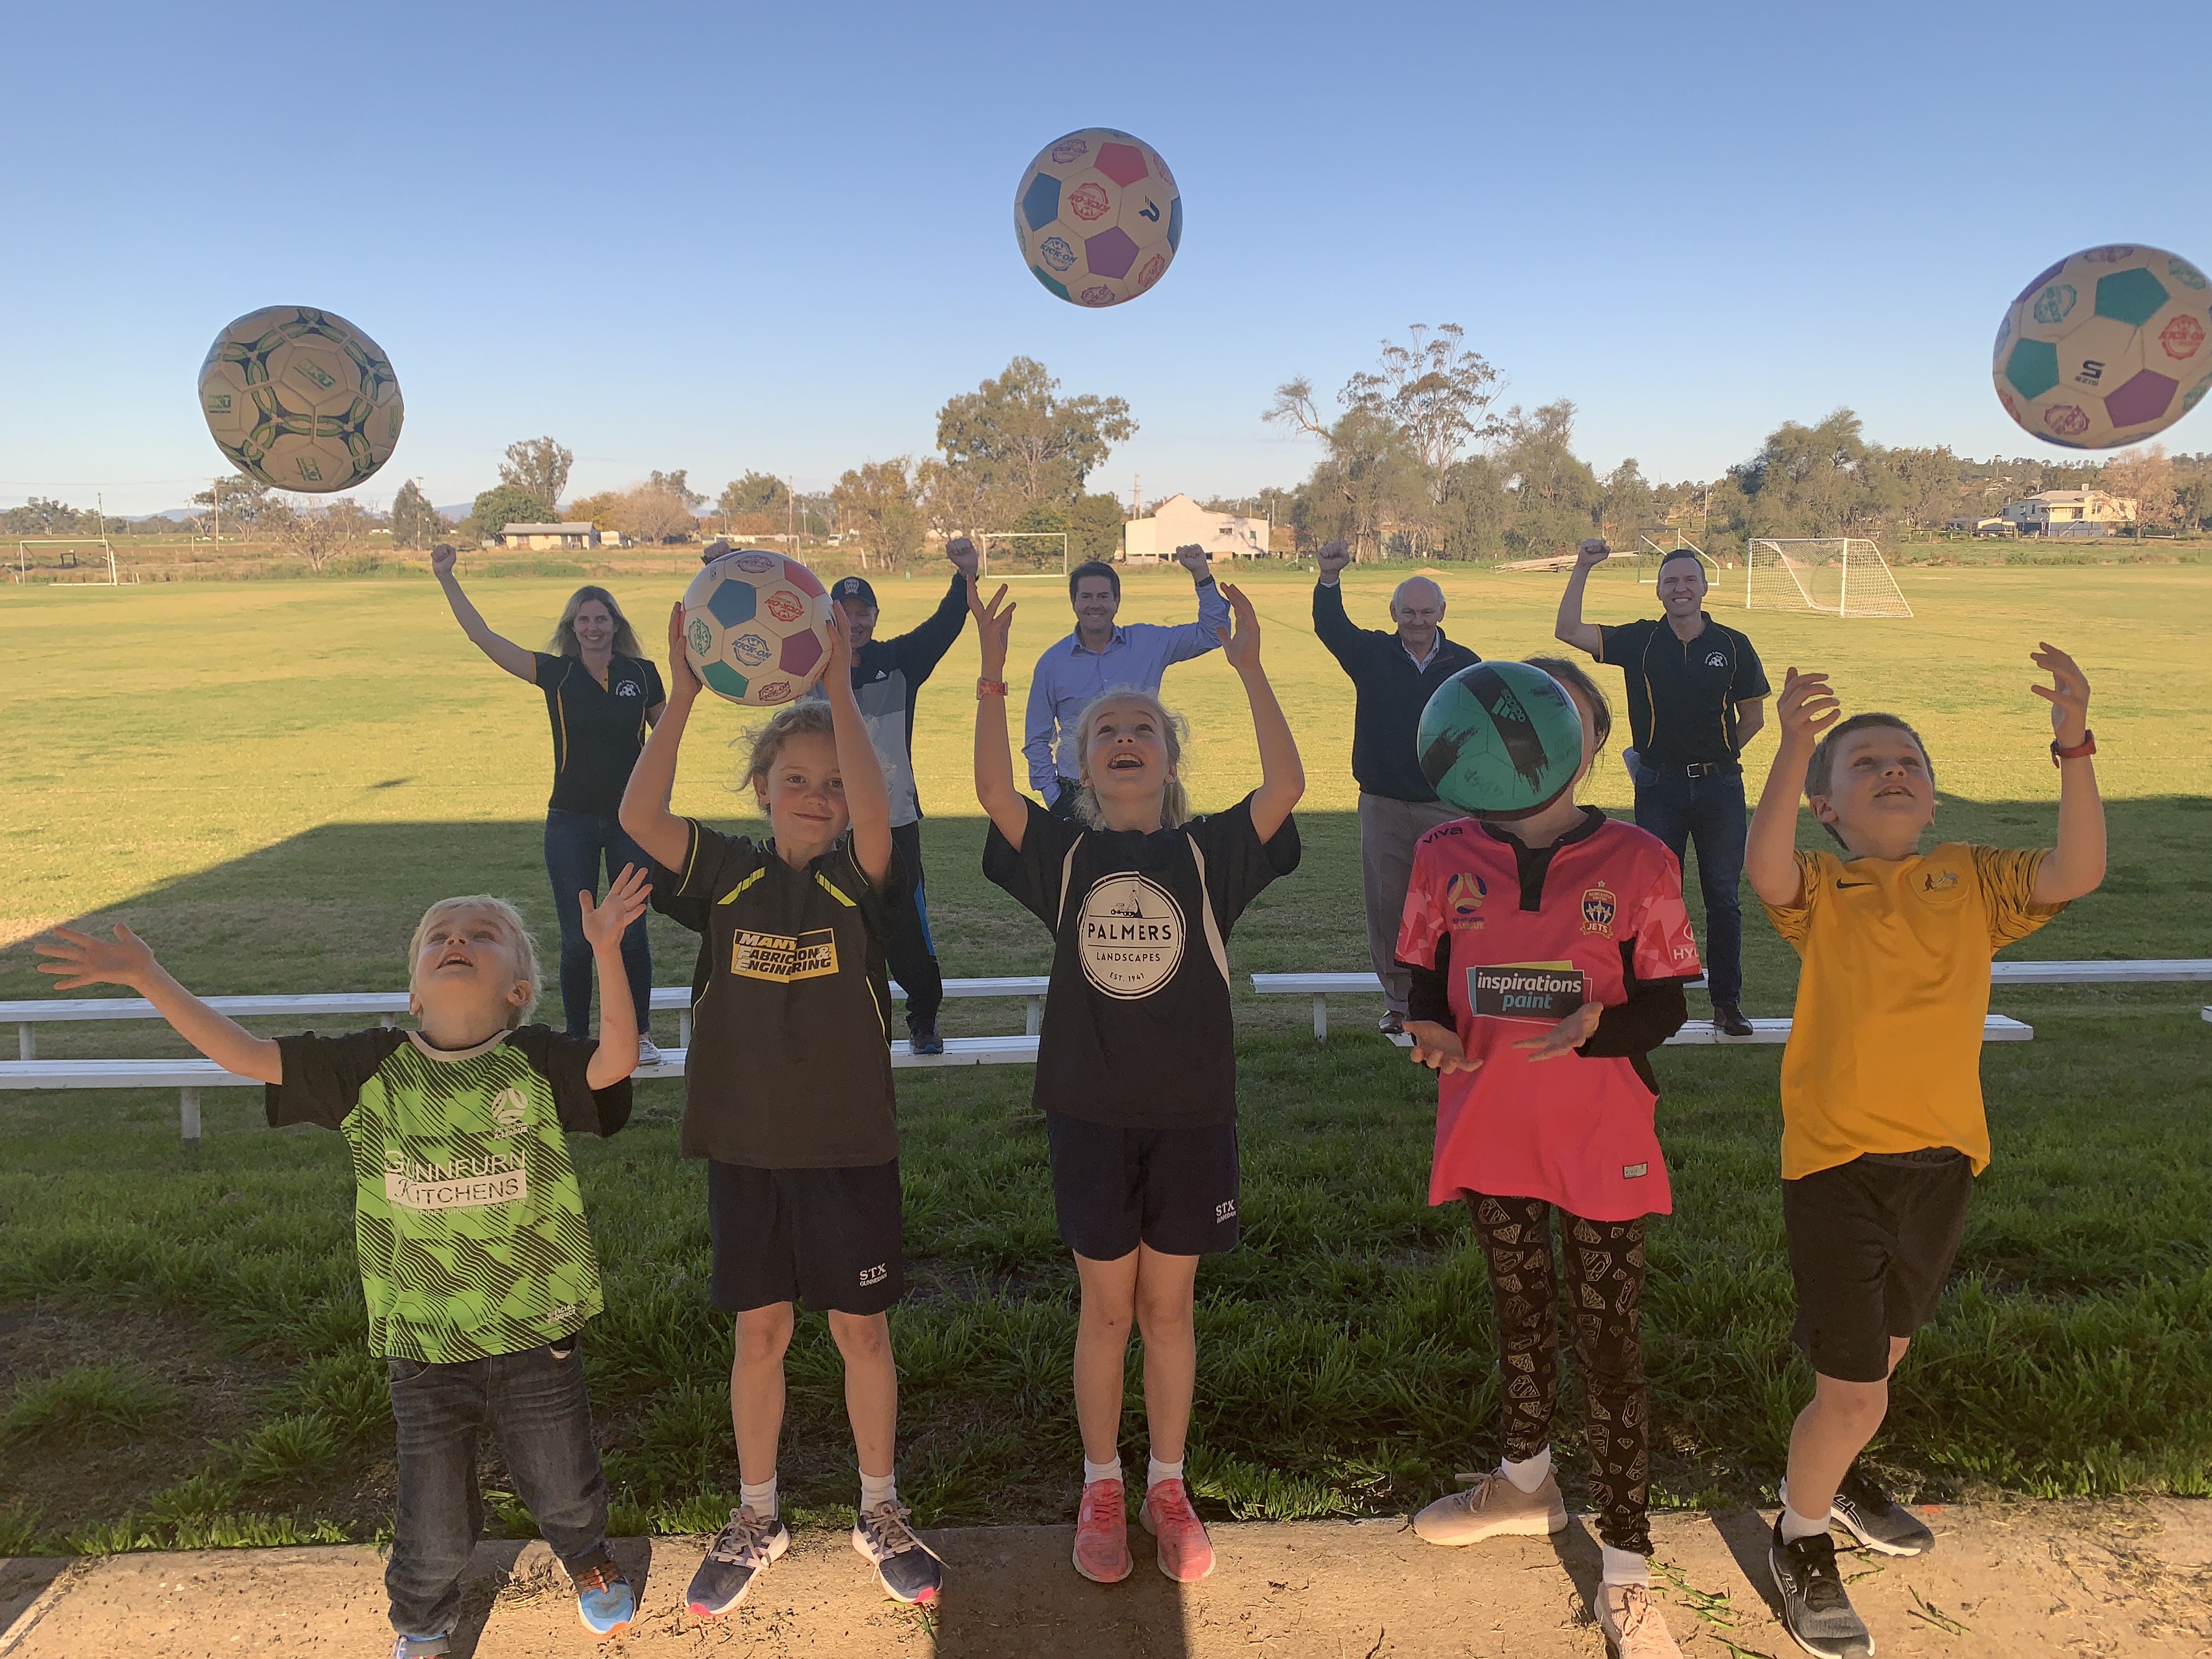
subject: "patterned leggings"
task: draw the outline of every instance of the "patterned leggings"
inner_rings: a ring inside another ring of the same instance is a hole
[[[1645,1273],[1644,1218],[1613,1223],[1589,1221],[1559,1211],[1573,1352],[1587,1394],[1590,1492],[1602,1542],[1617,1549],[1650,1555],[1648,1413],[1638,1314]],[[1503,1455],[1518,1462],[1547,1446],[1558,1399],[1559,1296],[1551,1242],[1551,1206],[1540,1200],[1468,1194],[1468,1200],[1488,1264],[1500,1349],[1500,1370],[1506,1402]]]

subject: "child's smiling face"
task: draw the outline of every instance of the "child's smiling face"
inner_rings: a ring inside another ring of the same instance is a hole
[[[1838,743],[1832,764],[1828,793],[1810,798],[1814,817],[1834,827],[1854,857],[1903,858],[1917,848],[1921,833],[1932,823],[1936,807],[1935,790],[1926,757],[1911,734],[1893,727],[1875,726],[1849,732]]]
[[[432,1040],[442,1047],[462,1047],[484,1041],[507,1029],[511,1012],[528,1005],[533,993],[505,921],[495,914],[475,908],[454,906],[428,924],[410,971],[410,1009]]]
[[[834,734],[819,732],[798,732],[784,738],[768,769],[752,779],[757,801],[769,817],[779,851],[799,864],[828,850],[843,835],[850,822]]]
[[[1083,780],[1102,804],[1110,799],[1132,806],[1149,798],[1157,806],[1172,775],[1165,730],[1156,711],[1146,700],[1117,698],[1098,708],[1092,722],[1088,745],[1082,759]]]

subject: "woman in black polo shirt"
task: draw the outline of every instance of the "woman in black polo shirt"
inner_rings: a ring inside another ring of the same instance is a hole
[[[609,591],[588,585],[571,594],[546,652],[534,652],[493,632],[458,584],[453,548],[441,543],[433,550],[432,568],[467,636],[495,664],[544,691],[552,729],[556,770],[543,842],[561,931],[561,989],[566,1030],[570,1036],[587,1035],[592,981],[591,949],[582,933],[580,892],[599,894],[602,864],[611,884],[626,863],[649,869],[648,858],[620,827],[617,811],[632,767],[666,702],[662,679]],[[660,1055],[648,1038],[652,961],[642,916],[624,933],[622,954],[637,1018],[641,1064],[657,1064]]]

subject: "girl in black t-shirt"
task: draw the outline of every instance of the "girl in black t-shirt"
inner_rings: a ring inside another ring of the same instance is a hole
[[[1233,1032],[1225,939],[1243,908],[1269,881],[1296,868],[1300,848],[1291,811],[1304,791],[1304,774],[1291,731],[1261,665],[1257,616],[1245,595],[1224,585],[1236,626],[1218,637],[1249,697],[1263,769],[1261,787],[1227,811],[1192,819],[1180,777],[1182,723],[1149,694],[1125,689],[1097,698],[1078,721],[1078,823],[1063,821],[1017,791],[1006,717],[1004,671],[1013,607],[1002,586],[988,607],[969,583],[983,650],[975,754],[978,798],[991,819],[984,871],[1042,921],[1057,941],[1036,1071],[1036,1103],[1047,1119],[1060,1235],[1075,1255],[1082,1296],[1073,1378],[1085,1462],[1073,1564],[1086,1578],[1115,1583],[1131,1571],[1119,1439],[1126,1350],[1132,1318],[1143,1334],[1151,1460],[1140,1520],[1158,1538],[1158,1565],[1170,1578],[1193,1583],[1212,1571],[1213,1555],[1182,1476],[1195,1370],[1194,1285],[1200,1255],[1235,1247],[1238,1194]]]
[[[611,883],[624,866],[646,866],[646,855],[618,824],[619,803],[630,770],[666,703],[661,678],[611,592],[598,585],[580,587],[569,597],[546,652],[535,652],[493,631],[457,582],[453,547],[441,543],[433,551],[432,568],[464,632],[494,663],[544,692],[554,740],[556,769],[543,844],[561,933],[560,978],[566,1034],[587,1035],[593,979],[591,949],[584,936],[579,895],[586,889],[598,895],[602,868]],[[651,963],[645,919],[641,917],[624,933],[621,951],[637,1021],[641,1064],[657,1064],[661,1055],[649,1039]]]

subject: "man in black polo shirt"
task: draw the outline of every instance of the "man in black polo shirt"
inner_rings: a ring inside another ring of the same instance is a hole
[[[1683,548],[1664,556],[1655,584],[1664,617],[1607,627],[1582,621],[1584,587],[1590,570],[1611,556],[1603,539],[1583,540],[1557,614],[1555,637],[1624,671],[1634,745],[1626,755],[1635,783],[1635,821],[1682,857],[1694,842],[1705,910],[1705,961],[1715,1025],[1730,1036],[1750,1036],[1753,1029],[1741,1013],[1741,909],[1739,895],[1747,824],[1740,757],[1743,747],[1765,723],[1763,701],[1771,691],[1759,659],[1747,636],[1713,621],[1702,609],[1708,586],[1699,555]]]
[[[1481,660],[1473,650],[1446,640],[1441,627],[1446,605],[1439,586],[1425,575],[1400,582],[1390,602],[1393,631],[1362,629],[1350,622],[1345,609],[1338,575],[1352,560],[1344,541],[1334,541],[1321,550],[1313,605],[1314,631],[1355,684],[1352,768],[1357,782],[1365,910],[1370,957],[1384,990],[1385,1011],[1379,1025],[1385,1035],[1399,1035],[1407,1010],[1411,973],[1395,960],[1395,944],[1411,873],[1414,843],[1430,830],[1462,814],[1437,798],[1419,768],[1417,738],[1419,719],[1431,693],[1453,674]]]

